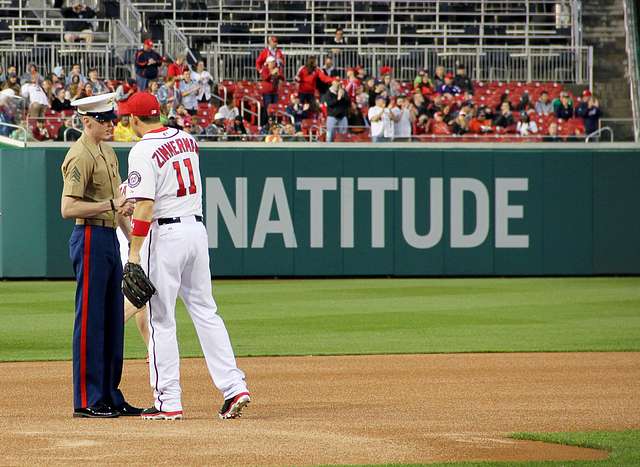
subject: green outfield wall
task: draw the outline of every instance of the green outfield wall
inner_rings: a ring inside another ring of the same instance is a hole
[[[214,276],[467,275],[471,276],[640,274],[640,150],[633,148],[622,149],[582,146],[564,149],[543,147],[522,149],[504,148],[352,148],[346,147],[226,147],[202,148],[200,161],[204,187],[205,213]],[[66,152],[66,147],[0,150],[0,278],[38,277],[63,278],[72,276],[67,244],[73,221],[61,219],[59,211],[61,188],[60,166]],[[124,172],[127,148],[117,148]]]

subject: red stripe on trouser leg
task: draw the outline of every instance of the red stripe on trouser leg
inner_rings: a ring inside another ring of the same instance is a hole
[[[90,260],[91,232],[91,225],[85,225],[83,265],[83,280],[82,303],[81,331],[80,346],[80,381],[81,403],[83,408],[87,407],[86,363],[87,357],[86,343],[87,337],[88,308],[89,300],[89,282]]]

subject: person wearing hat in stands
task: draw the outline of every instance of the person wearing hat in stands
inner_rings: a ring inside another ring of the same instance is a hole
[[[162,63],[163,59],[153,48],[153,41],[150,39],[146,39],[143,44],[143,48],[137,51],[135,57],[136,83],[139,91],[144,91],[147,89],[148,81],[151,80],[157,79],[158,75],[158,70]]]
[[[268,58],[271,57],[274,59],[276,68],[283,69],[285,62],[284,55],[282,51],[278,46],[278,40],[276,36],[270,36],[268,40],[268,45],[261,52],[258,57],[256,61],[256,68],[259,73],[261,73],[263,69]]]
[[[447,73],[444,79],[444,83],[437,88],[437,92],[444,96],[456,96],[462,92],[458,86],[453,83],[454,77],[453,73]]]
[[[569,96],[569,94],[565,92],[561,92],[560,96],[559,103],[555,108],[557,118],[567,120],[573,117],[574,114],[573,103]]]
[[[127,217],[133,212],[133,204],[125,200],[119,189],[121,182],[118,161],[114,151],[106,142],[112,137],[115,114],[113,104],[114,93],[110,93],[76,100],[72,103],[84,127],[82,136],[69,148],[61,168],[63,180],[61,214],[64,219],[76,219],[69,243],[69,249],[77,283],[73,345],[73,417],[110,418],[122,416],[140,416],[142,410],[128,404],[119,388],[123,363],[124,324],[123,295],[121,290],[122,270],[116,228],[119,224],[128,238],[130,231],[130,223]]]
[[[575,112],[575,116],[583,119],[586,134],[588,135],[598,130],[599,120],[602,114],[601,110],[599,107],[599,102],[588,89],[585,89],[582,94],[582,99]]]

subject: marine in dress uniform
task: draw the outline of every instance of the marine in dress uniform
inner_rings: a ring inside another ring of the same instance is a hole
[[[124,322],[123,317],[122,270],[116,228],[120,224],[128,235],[130,222],[124,217],[131,214],[133,207],[119,192],[121,181],[117,159],[114,151],[105,141],[111,138],[115,116],[112,93],[77,100],[73,102],[84,125],[83,135],[70,147],[62,165],[63,186],[61,210],[63,218],[75,218],[75,225],[68,245],[77,283],[73,340],[73,367],[74,417],[107,418],[140,414],[142,410],[128,405],[119,388],[123,363]]]

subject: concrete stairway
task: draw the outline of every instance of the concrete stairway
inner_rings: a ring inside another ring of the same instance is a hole
[[[583,29],[583,44],[593,46],[594,66],[594,94],[599,99],[604,118],[632,118],[625,38],[624,17],[622,0],[583,0],[583,11],[582,15]],[[633,134],[631,122],[610,125],[607,121],[606,126],[615,126],[614,131],[617,140],[632,138]]]

